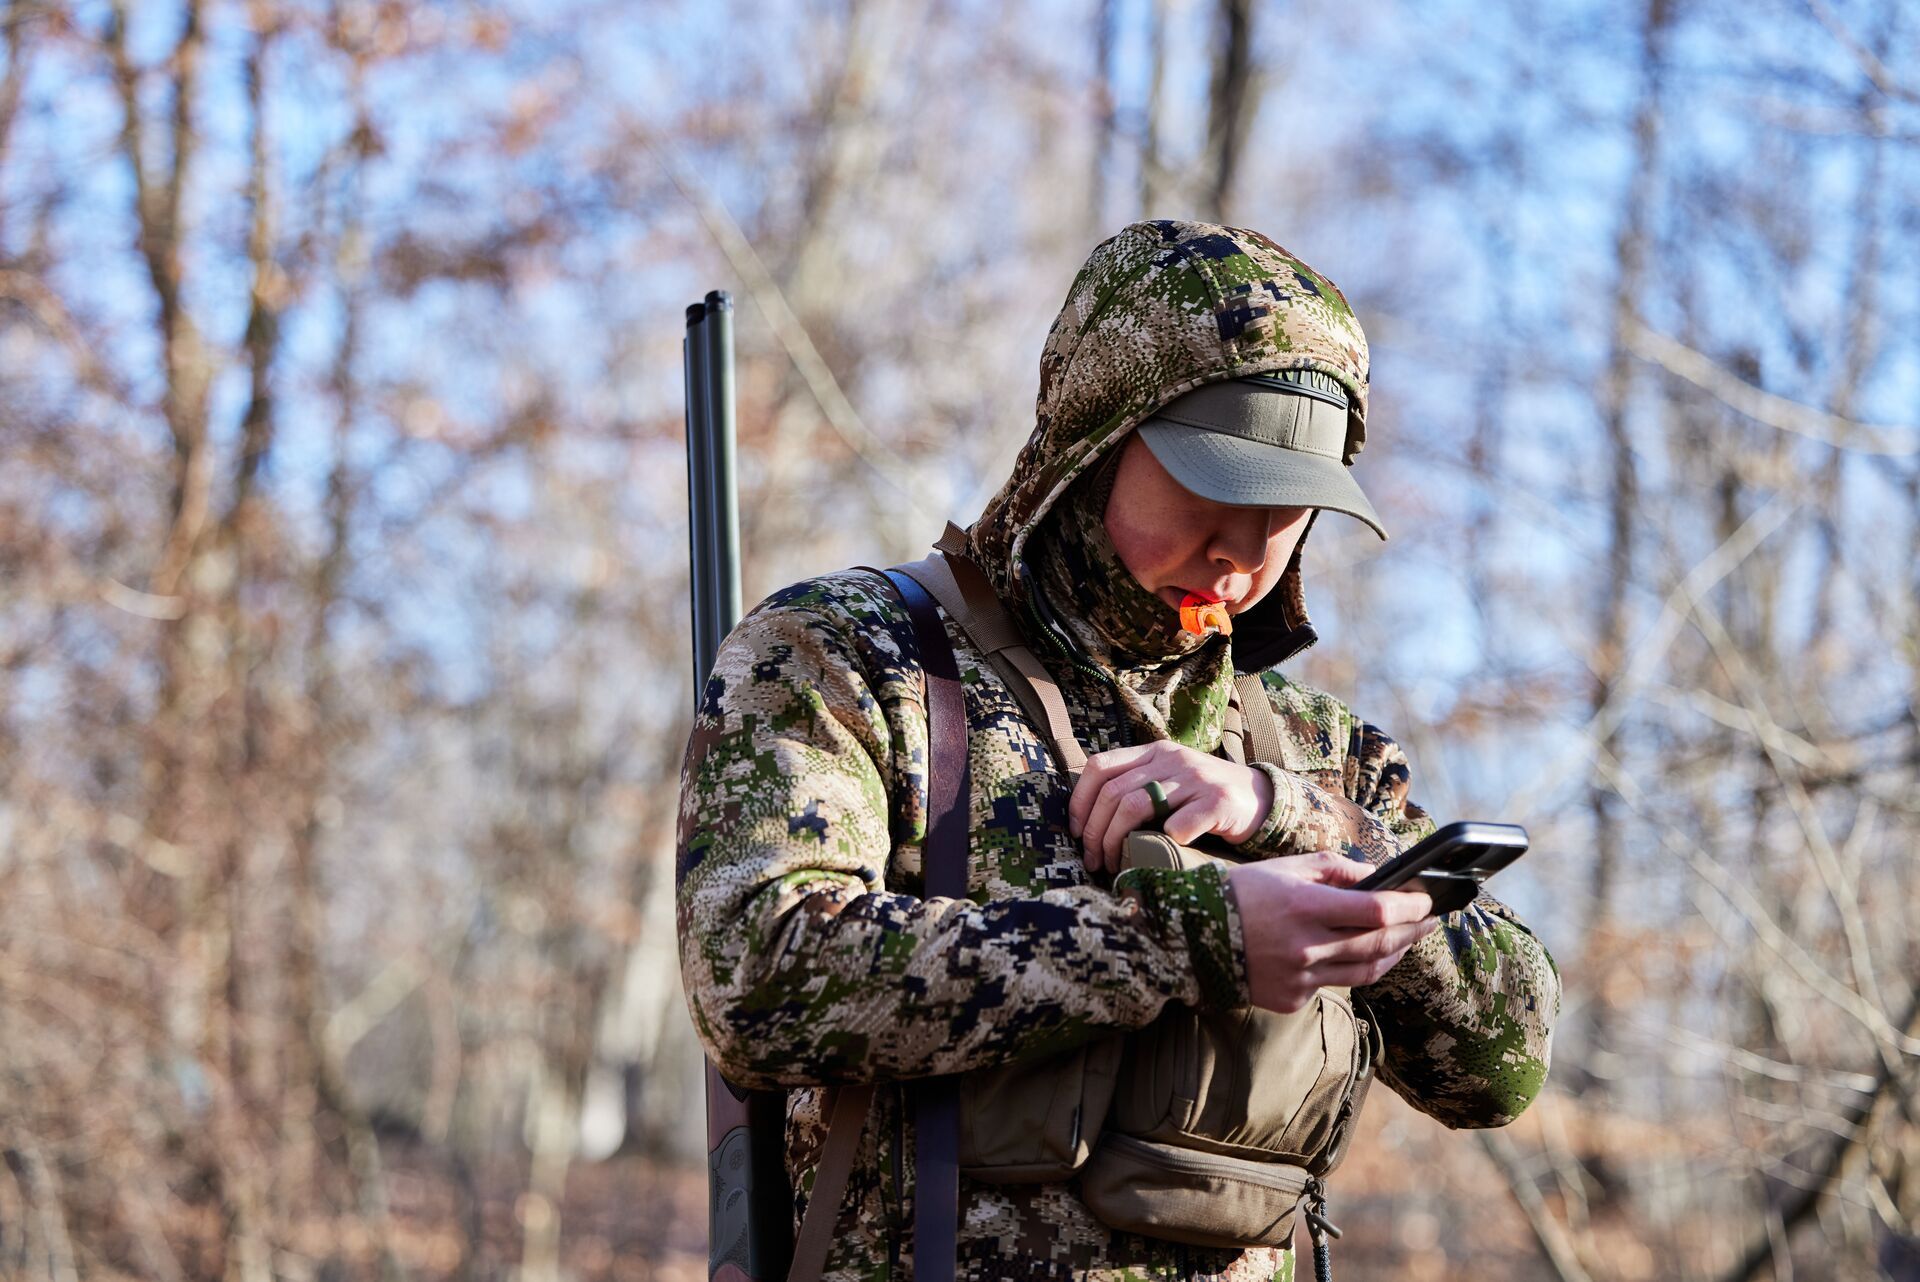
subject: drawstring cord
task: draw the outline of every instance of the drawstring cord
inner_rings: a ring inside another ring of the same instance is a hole
[[[1316,1282],[1332,1282],[1330,1240],[1342,1237],[1342,1230],[1325,1216],[1326,1204],[1324,1183],[1315,1178],[1309,1184],[1305,1214],[1309,1235],[1313,1248],[1314,1266]]]

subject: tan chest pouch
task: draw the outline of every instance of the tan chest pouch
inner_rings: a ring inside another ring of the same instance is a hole
[[[1228,1247],[1287,1244],[1302,1198],[1344,1155],[1380,1048],[1377,1031],[1355,1013],[1346,990],[1323,989],[1299,1012],[1279,1013],[1250,1008],[1208,1014],[1174,1006],[1136,1033],[1097,1040],[1060,1057],[970,1074],[962,1080],[960,1163],[968,1177],[999,1183],[1056,1182],[1077,1176],[1083,1201],[1109,1227],[1196,1245]],[[1159,834],[1135,833],[1128,839],[1125,866],[1184,867],[1212,856],[1177,845]]]

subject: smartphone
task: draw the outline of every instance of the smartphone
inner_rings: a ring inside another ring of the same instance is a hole
[[[1431,896],[1436,914],[1450,913],[1469,904],[1486,878],[1519,858],[1529,847],[1525,829],[1517,825],[1463,821],[1451,823],[1380,867],[1354,888],[1364,890],[1419,889]]]

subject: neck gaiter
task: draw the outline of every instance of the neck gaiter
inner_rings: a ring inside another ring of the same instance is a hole
[[[1167,738],[1209,753],[1218,746],[1233,678],[1229,640],[1221,636],[1197,637],[1181,629],[1178,611],[1146,590],[1124,566],[1107,533],[1103,517],[1119,460],[1117,447],[1100,466],[1078,479],[1051,510],[1026,545],[1038,609],[1063,632],[1079,660],[1100,670],[1113,684],[1130,719],[1154,738]]]

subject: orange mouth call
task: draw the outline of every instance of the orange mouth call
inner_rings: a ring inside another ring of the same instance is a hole
[[[1231,617],[1224,602],[1210,600],[1194,593],[1188,593],[1182,602],[1180,609],[1181,627],[1191,634],[1204,637],[1214,632],[1230,636],[1232,631]]]

